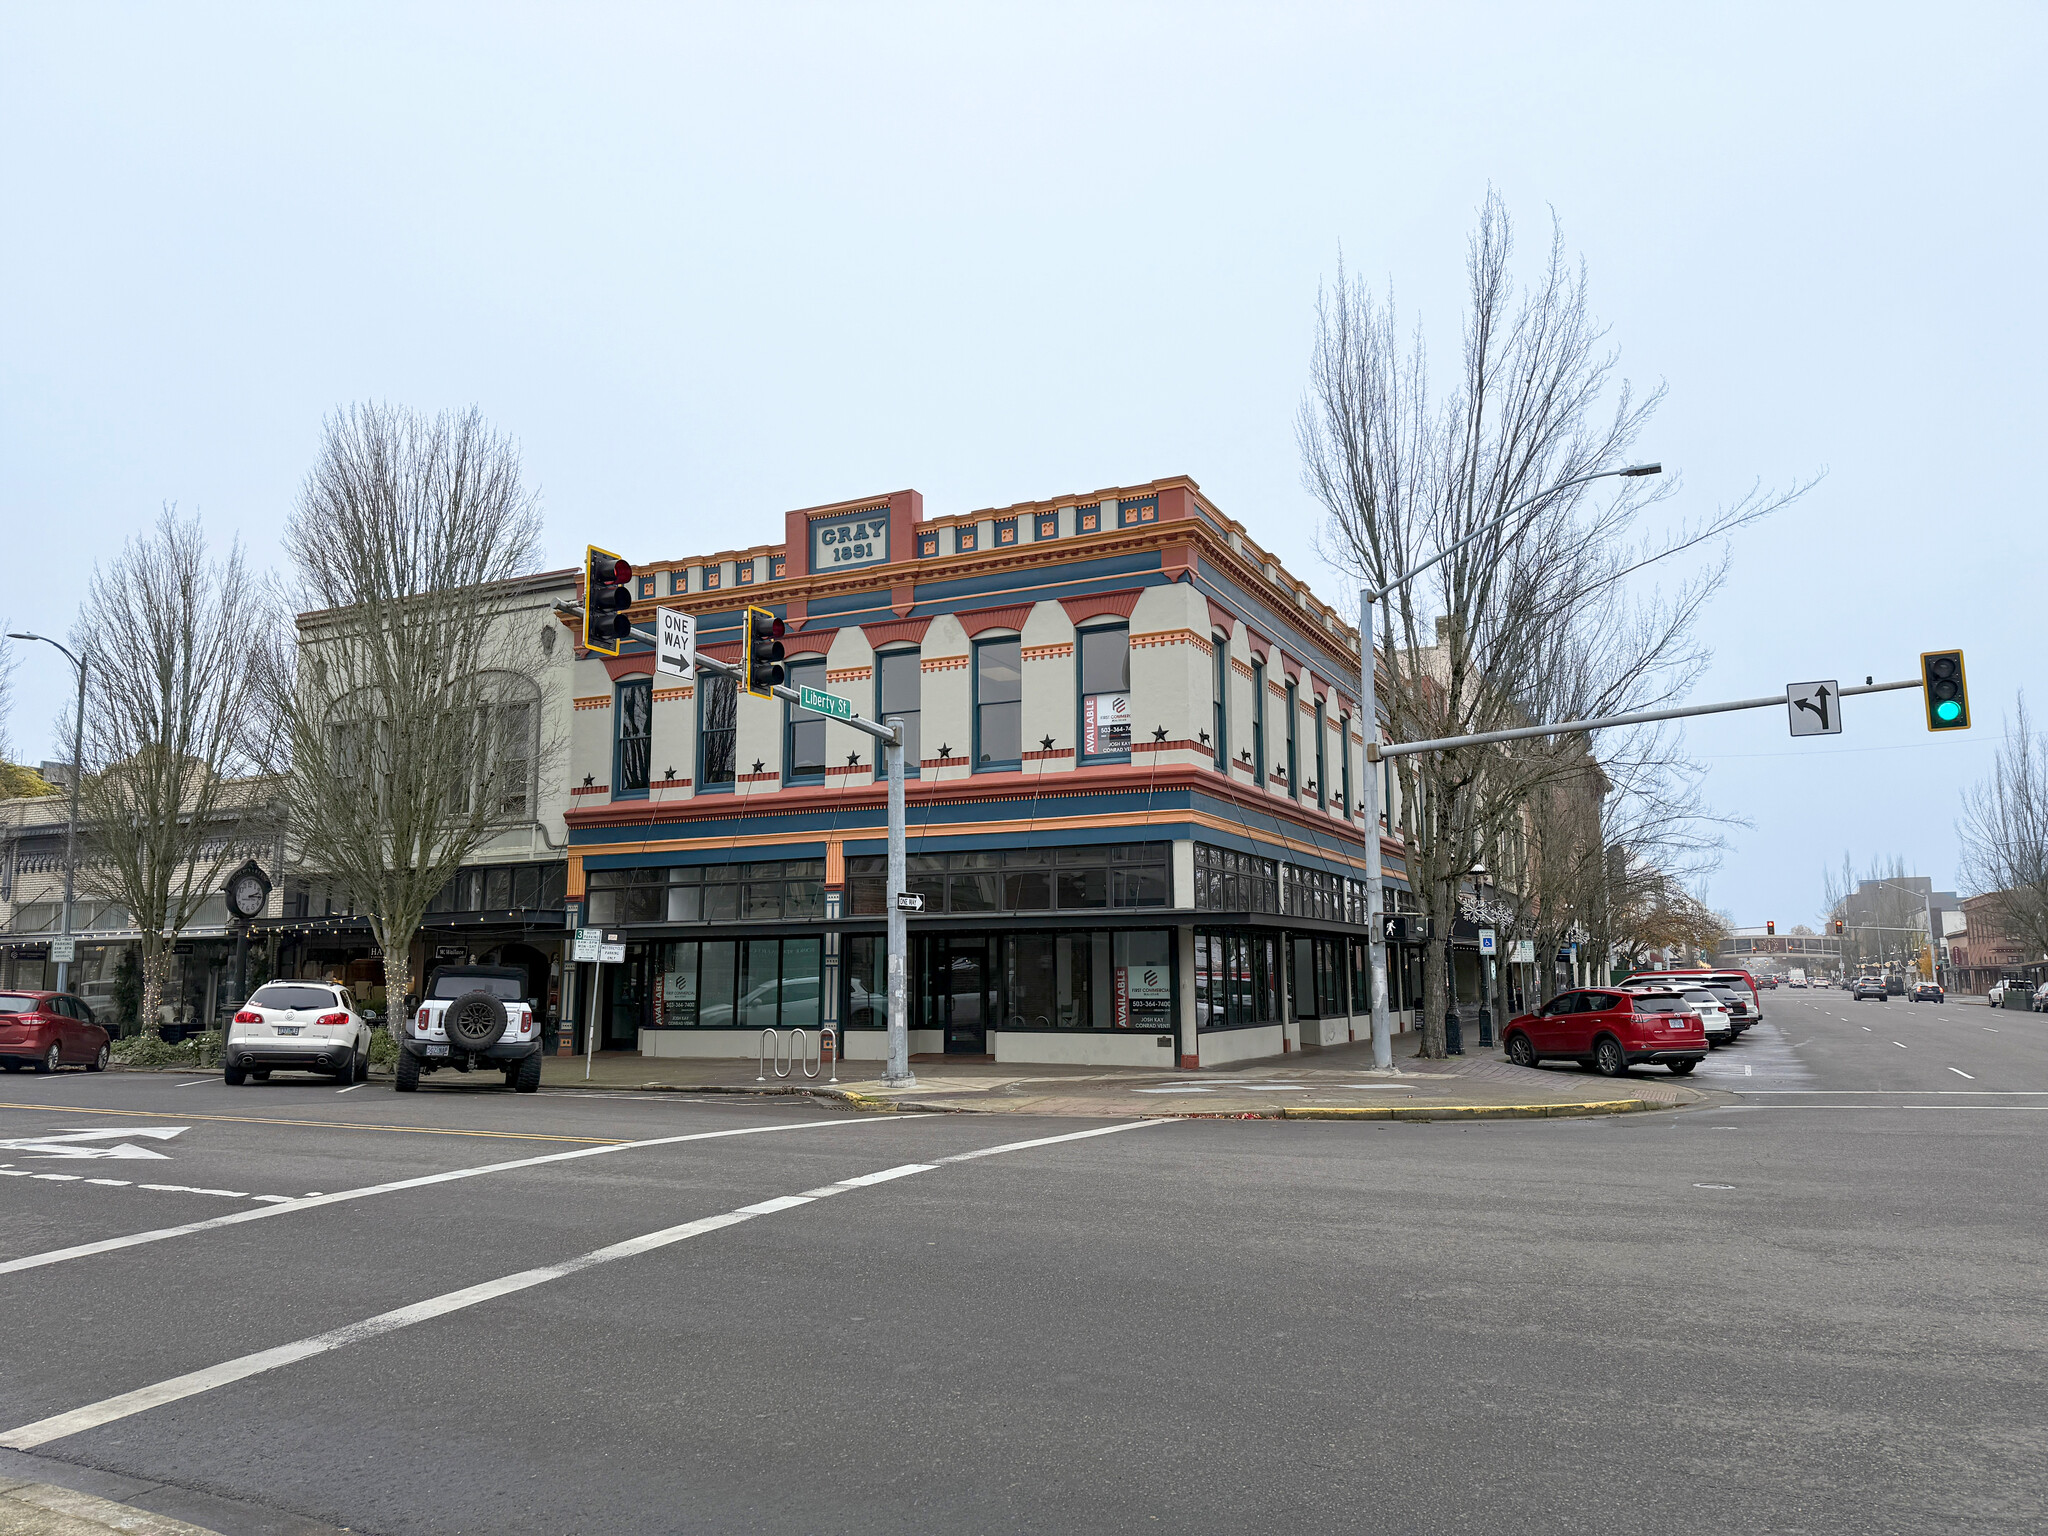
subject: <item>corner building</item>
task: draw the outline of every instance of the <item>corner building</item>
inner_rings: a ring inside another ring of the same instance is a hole
[[[1049,1063],[1209,1066],[1366,1037],[1369,1032],[1357,634],[1203,497],[1193,480],[1180,479],[929,520],[914,490],[786,513],[781,542],[637,567],[635,622],[651,626],[657,604],[695,613],[701,653],[736,662],[743,606],[762,605],[786,619],[789,684],[825,687],[871,718],[905,718],[909,886],[926,908],[910,918],[911,1052]],[[763,1028],[837,1026],[850,1060],[885,1055],[886,777],[874,742],[837,721],[739,693],[735,680],[701,674],[693,684],[656,674],[648,646],[614,658],[578,654],[572,716],[568,891],[573,920],[625,932],[627,961],[601,971],[599,1045],[654,1056],[751,1056]],[[1410,996],[1408,966],[1392,951],[1397,1006]],[[1389,879],[1387,911],[1406,909],[1398,872]]]

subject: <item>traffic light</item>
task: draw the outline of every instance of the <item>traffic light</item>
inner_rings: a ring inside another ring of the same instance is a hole
[[[1839,938],[1844,934],[1844,922],[1841,918],[1834,919],[1834,935]]]
[[[1970,725],[1963,652],[1959,651],[1923,653],[1921,657],[1924,701],[1927,715],[1927,728],[1931,731],[1967,729]]]
[[[781,638],[787,630],[784,621],[765,608],[747,607],[744,618],[744,639],[745,673],[743,685],[747,693],[766,699],[772,698],[771,688],[784,682],[783,660],[785,653]]]
[[[627,611],[632,602],[633,569],[630,563],[610,552],[587,545],[584,573],[584,647],[590,651],[616,658],[622,642],[630,636],[632,625]]]
[[[1775,924],[1774,920],[1767,920],[1767,936],[1775,936]]]

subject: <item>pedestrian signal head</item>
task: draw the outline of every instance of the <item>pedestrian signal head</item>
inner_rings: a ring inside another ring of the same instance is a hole
[[[632,625],[628,612],[632,599],[633,568],[630,563],[610,552],[588,545],[586,552],[584,591],[584,645],[587,650],[616,657],[623,641],[630,637]]]
[[[784,621],[765,608],[748,607],[744,616],[744,687],[746,692],[765,699],[773,698],[772,689],[784,681],[783,660],[786,652],[781,639],[787,630]]]
[[[1927,716],[1927,728],[1931,731],[1966,729],[1970,726],[1963,652],[1959,651],[1923,653],[1921,659],[1924,702]]]

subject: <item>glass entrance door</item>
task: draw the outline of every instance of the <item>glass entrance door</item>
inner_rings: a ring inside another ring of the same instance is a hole
[[[982,1055],[987,1053],[986,1031],[993,1004],[992,993],[993,969],[989,962],[990,940],[981,937],[967,938],[954,936],[945,940],[944,959],[937,976],[943,995],[946,1054]]]

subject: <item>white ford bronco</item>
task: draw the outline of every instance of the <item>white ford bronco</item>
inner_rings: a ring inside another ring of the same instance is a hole
[[[526,998],[527,973],[521,968],[465,965],[436,968],[431,975],[426,996],[404,1026],[400,1036],[395,1087],[400,1092],[416,1091],[420,1075],[449,1067],[465,1073],[481,1068],[501,1070],[508,1088],[530,1093],[539,1087],[543,1056],[542,1023],[530,999]]]

